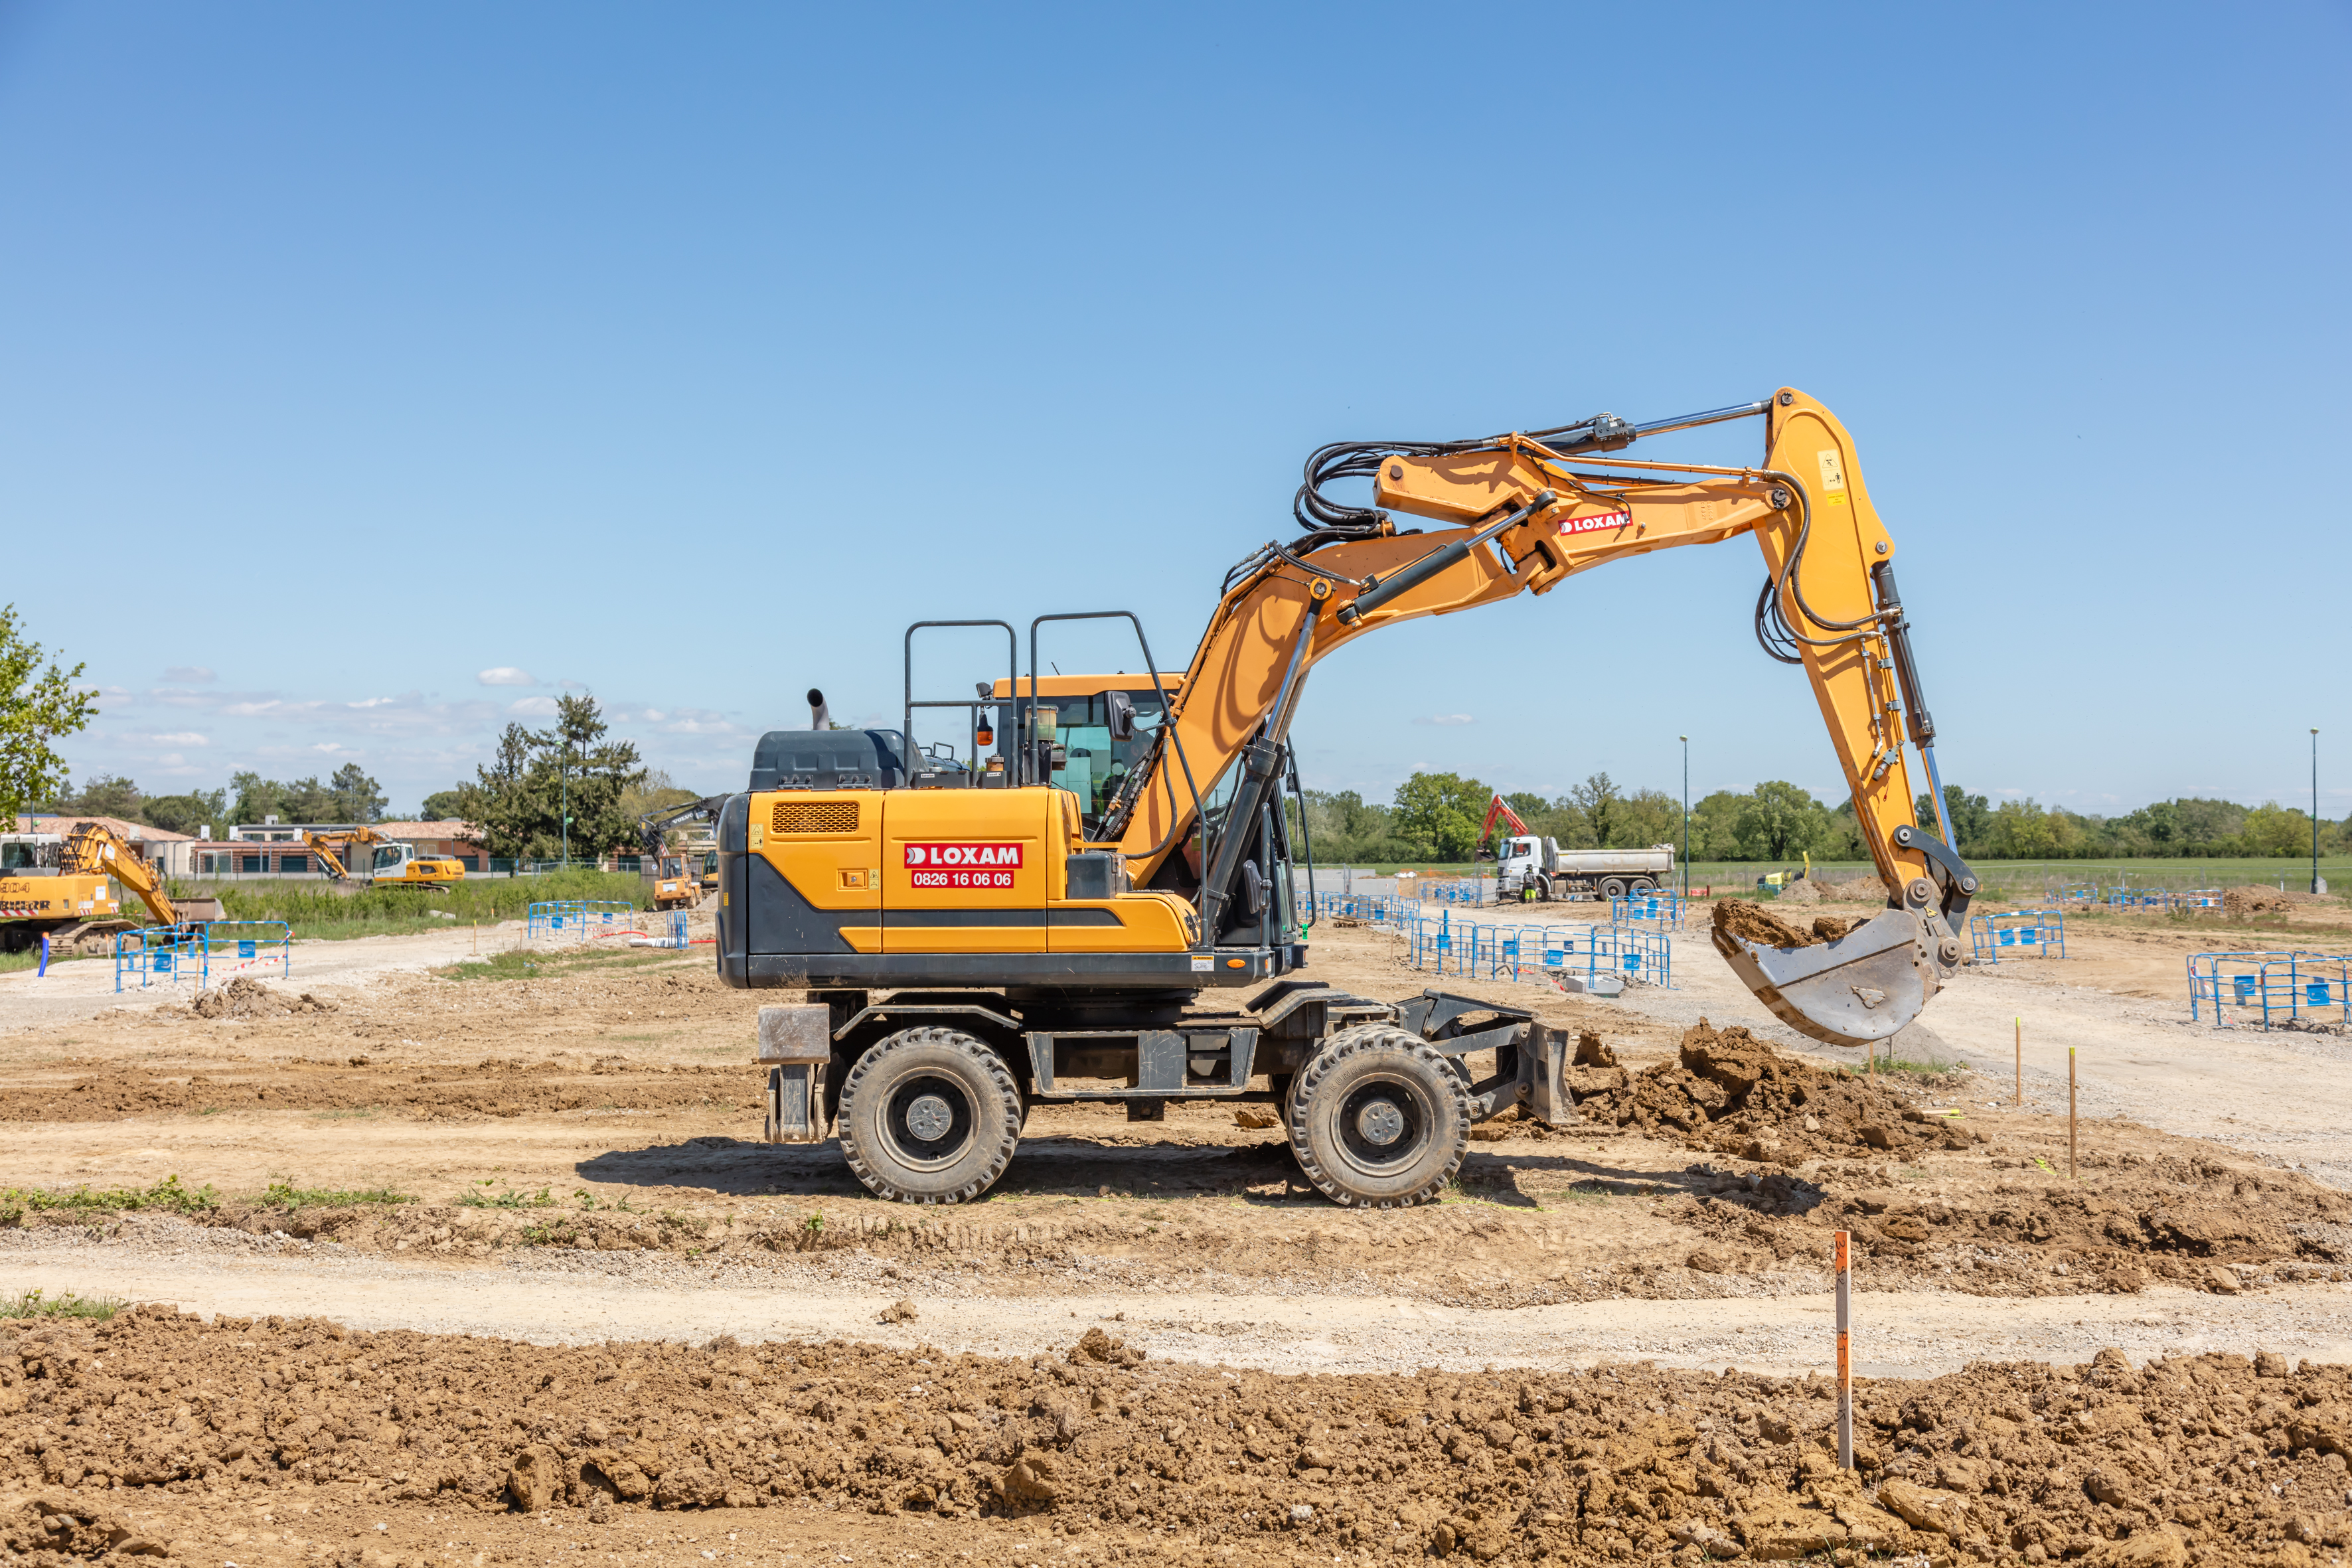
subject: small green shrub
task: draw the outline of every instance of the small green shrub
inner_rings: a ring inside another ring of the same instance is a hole
[[[117,1298],[83,1296],[70,1291],[51,1299],[37,1287],[11,1296],[0,1296],[0,1319],[69,1318],[105,1321],[116,1315],[127,1303]]]
[[[28,1213],[57,1212],[96,1214],[152,1210],[183,1214],[209,1212],[218,1207],[218,1195],[209,1184],[198,1189],[187,1188],[175,1173],[148,1188],[94,1189],[84,1187],[63,1191],[37,1188],[0,1188],[0,1225],[17,1226]]]
[[[260,1201],[266,1206],[291,1210],[311,1207],[336,1207],[366,1205],[402,1205],[419,1201],[415,1195],[400,1193],[387,1187],[370,1189],[338,1189],[299,1188],[284,1182],[271,1182]]]
[[[534,1194],[506,1186],[495,1193],[485,1191],[470,1191],[459,1195],[457,1201],[461,1206],[505,1210],[520,1210],[553,1207],[557,1203],[548,1187],[542,1187]],[[487,1188],[493,1184],[488,1179],[475,1184],[477,1188]]]

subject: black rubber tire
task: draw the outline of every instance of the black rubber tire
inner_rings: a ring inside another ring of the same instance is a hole
[[[969,1034],[937,1026],[907,1029],[877,1041],[850,1067],[843,1081],[835,1126],[845,1158],[863,1185],[884,1199],[919,1204],[956,1204],[978,1198],[999,1179],[1015,1151],[1024,1117],[1023,1089],[996,1052]],[[908,1109],[921,1097],[940,1100],[951,1115],[948,1130],[934,1140],[921,1140],[908,1125]]]
[[[1625,882],[1622,879],[1612,878],[1604,880],[1600,887],[1602,896],[1612,900],[1625,897],[1627,889]]]
[[[1418,1036],[1389,1024],[1348,1026],[1330,1037],[1300,1073],[1287,1107],[1286,1123],[1294,1156],[1309,1181],[1328,1197],[1346,1206],[1387,1209],[1436,1202],[1464,1160],[1471,1118],[1467,1089],[1444,1056]],[[1392,1147],[1375,1146],[1357,1130],[1357,1120],[1369,1100],[1383,1099],[1402,1117],[1403,1128]]]
[[[1657,890],[1658,885],[1654,879],[1644,877],[1636,879],[1631,885],[1631,892],[1637,896],[1645,896]]]

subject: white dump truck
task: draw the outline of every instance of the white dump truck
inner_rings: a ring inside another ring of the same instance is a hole
[[[1615,898],[1652,890],[1671,879],[1675,852],[1673,846],[1663,844],[1642,849],[1560,850],[1554,838],[1528,836],[1504,839],[1497,871],[1499,894],[1503,899],[1566,900],[1575,898]]]

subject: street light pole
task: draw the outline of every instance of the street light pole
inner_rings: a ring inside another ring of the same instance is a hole
[[[2312,760],[2312,866],[2310,891],[2315,895],[2320,892],[2319,860],[2319,823],[2316,763],[2316,738],[2319,730],[2315,726],[2311,731]]]
[[[568,869],[568,738],[565,734],[562,739],[559,755],[560,801],[560,869]]]
[[[1683,746],[1683,868],[1682,889],[1684,900],[1688,900],[1690,866],[1689,845],[1690,814],[1689,807],[1688,738],[1686,734],[1679,737]]]

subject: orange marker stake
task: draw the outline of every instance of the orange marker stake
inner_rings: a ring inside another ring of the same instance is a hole
[[[1834,1249],[1836,1318],[1836,1371],[1838,1410],[1838,1451],[1840,1467],[1850,1471],[1854,1468],[1853,1433],[1853,1404],[1850,1308],[1851,1260],[1851,1231],[1840,1230],[1834,1233]]]

